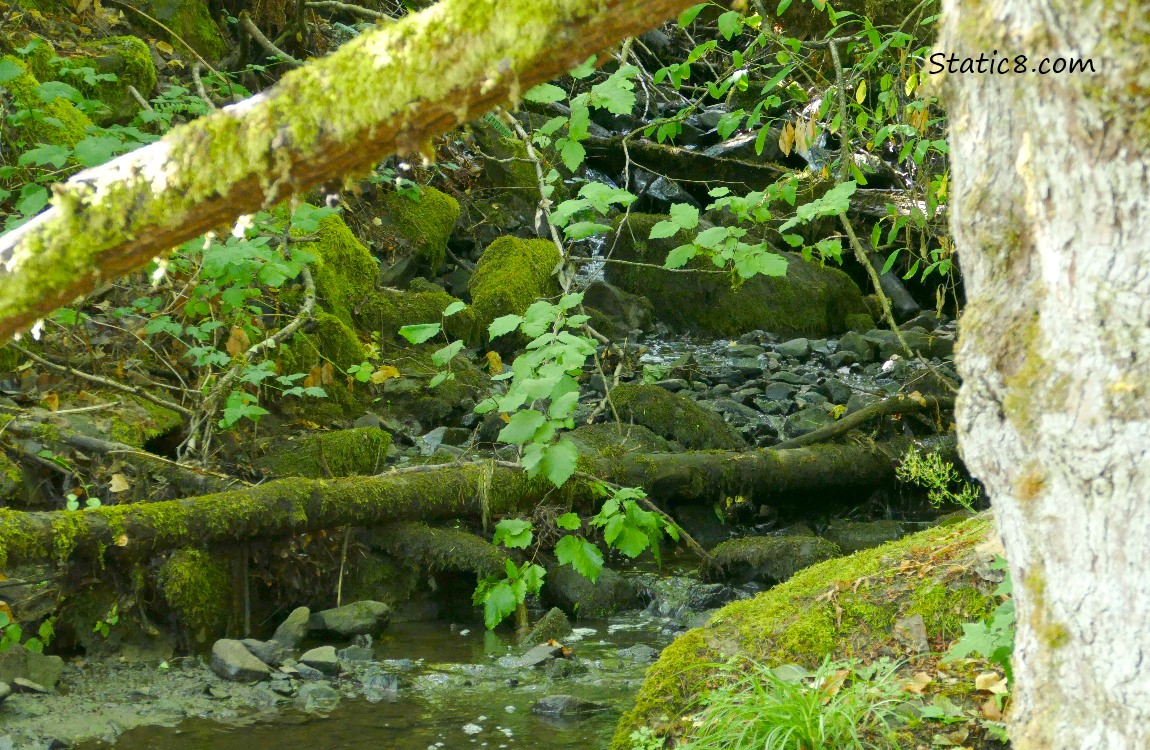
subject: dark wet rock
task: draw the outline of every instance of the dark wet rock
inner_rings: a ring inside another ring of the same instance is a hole
[[[847,384],[836,378],[829,378],[818,388],[833,404],[847,404],[854,392]]]
[[[848,367],[851,365],[858,364],[860,360],[858,355],[852,351],[843,351],[832,354],[827,357],[828,364],[833,368],[837,369],[843,367]]]
[[[277,641],[262,641],[254,639],[244,639],[241,642],[249,651],[261,661],[271,667],[276,667],[288,656],[289,650]]]
[[[647,574],[639,577],[649,601],[646,611],[650,614],[675,620],[681,620],[693,612],[718,607],[737,598],[738,593],[727,585],[719,583],[707,583],[694,578],[679,576],[659,576]]]
[[[537,714],[561,716],[575,716],[601,712],[608,710],[609,706],[570,695],[561,694],[547,696],[536,702],[532,708],[532,712]]]
[[[838,557],[841,553],[837,545],[823,538],[811,536],[762,536],[732,540],[718,546],[712,553],[716,570],[735,580],[771,583],[784,581],[800,570],[822,561]]]
[[[12,681],[11,688],[13,692],[20,693],[46,694],[50,692],[48,688],[34,681],[23,678],[17,678]]]
[[[294,695],[296,691],[296,687],[293,680],[285,676],[277,676],[268,682],[268,688],[278,695],[285,696],[290,696]]]
[[[921,312],[916,316],[903,324],[904,328],[920,327],[927,332],[933,331],[945,323],[945,316],[941,316],[933,310]]]
[[[953,354],[954,340],[949,336],[928,334],[911,331],[905,331],[901,334],[910,348],[928,358],[944,358]],[[895,331],[877,329],[867,332],[864,336],[866,340],[875,346],[879,359],[886,360],[895,354],[905,357],[905,351]]]
[[[238,682],[254,682],[268,678],[271,674],[271,669],[251,652],[241,641],[230,639],[219,639],[212,647],[210,665],[213,672],[223,679]]]
[[[731,399],[741,404],[746,405],[755,397],[763,394],[763,389],[756,387],[744,387],[730,394]]]
[[[309,619],[312,613],[308,607],[299,607],[291,612],[275,631],[271,640],[290,650],[296,649],[307,633]]]
[[[621,332],[625,334],[632,330],[647,330],[652,326],[654,318],[652,303],[644,297],[624,291],[603,281],[593,281],[584,292],[584,304],[602,313],[614,327],[616,334]]]
[[[602,619],[622,610],[638,608],[641,604],[640,594],[633,583],[616,572],[607,568],[602,569],[597,580],[593,583],[569,566],[563,565],[549,570],[547,576],[548,585],[544,589],[545,598],[575,618]]]
[[[772,382],[764,388],[763,394],[765,398],[773,401],[789,401],[796,391],[796,387],[790,383],[782,382]]]
[[[879,402],[881,398],[873,394],[860,392],[854,392],[851,396],[846,405],[847,407],[844,415],[849,415],[874,404]]]
[[[617,652],[619,657],[626,660],[644,663],[654,662],[658,658],[660,651],[646,644],[639,643],[624,649],[621,649]]]
[[[587,665],[581,660],[574,658],[558,658],[549,661],[544,665],[543,670],[547,677],[551,679],[564,679],[587,673],[588,669]]]
[[[762,161],[777,162],[784,160],[785,156],[779,148],[778,143],[782,131],[778,128],[773,128],[771,133],[767,135],[762,145],[762,154],[756,152],[757,132],[738,135],[730,138],[705,150],[704,155],[719,158],[729,158],[754,162]]]
[[[797,338],[778,344],[775,348],[776,352],[784,356],[800,360],[804,360],[810,355],[811,349],[809,340],[805,338]]]
[[[314,681],[322,681],[326,679],[327,675],[322,671],[314,667],[302,663],[298,663],[293,666],[294,674],[303,680]]]
[[[734,357],[745,358],[756,358],[766,353],[765,349],[757,344],[748,344],[741,343],[728,347],[728,353]]]
[[[694,197],[673,180],[663,176],[657,176],[645,170],[636,170],[635,179],[635,191],[639,197],[635,207],[638,210],[657,213],[667,212],[673,204],[682,203],[694,206],[699,209],[699,204]]]
[[[787,418],[784,425],[785,430],[788,437],[796,437],[807,434],[832,423],[835,419],[821,406],[811,406],[801,409]]]
[[[544,616],[540,618],[524,640],[525,644],[540,644],[552,640],[560,640],[572,632],[572,627],[565,613],[557,607],[553,607]]]
[[[733,399],[727,398],[720,398],[711,402],[708,406],[718,412],[729,417],[733,417],[745,421],[755,419],[760,417],[759,413],[754,409],[743,404]]]
[[[0,682],[0,705],[12,694],[12,690],[9,685],[5,682]],[[0,742],[2,742],[3,738],[0,738]]]
[[[839,339],[838,346],[838,354],[849,352],[854,353],[858,358],[857,362],[866,363],[874,360],[875,354],[875,350],[873,345],[863,334],[852,331],[845,334]]]
[[[340,700],[340,693],[326,682],[312,682],[299,687],[294,703],[295,708],[306,713],[323,712],[329,712],[337,706]]]
[[[377,668],[364,673],[359,677],[363,690],[363,697],[370,702],[378,702],[385,699],[394,699],[399,689],[400,681],[398,675],[383,671]]]
[[[532,648],[517,659],[513,665],[519,668],[531,668],[543,666],[550,661],[562,656],[563,647],[546,643],[542,643]]]
[[[314,632],[327,632],[347,637],[355,635],[376,633],[386,627],[390,619],[391,608],[386,604],[374,601],[360,601],[340,607],[326,610],[312,614],[308,621],[308,628]]]
[[[637,383],[628,383],[617,386],[613,392],[613,401],[621,419],[644,425],[662,437],[674,440],[689,449],[715,449],[725,450],[745,448],[746,444],[736,431],[713,412],[702,408],[685,397],[653,385]]]
[[[54,689],[65,668],[62,657],[29,651],[22,645],[16,645],[5,651],[0,653],[0,681],[12,685],[19,677],[45,686],[50,689]]]
[[[828,402],[828,398],[823,393],[816,391],[809,391],[796,395],[794,400],[800,410],[808,407],[819,406]]]
[[[781,370],[772,374],[770,378],[771,382],[780,382],[798,386],[805,385],[814,385],[815,381],[811,378],[788,370]]]
[[[708,549],[730,537],[730,527],[718,518],[713,508],[695,504],[686,504],[676,507],[670,512],[677,523],[701,545]]]
[[[340,670],[339,658],[333,646],[328,645],[314,648],[301,655],[299,659],[300,663],[317,670],[328,676],[338,675]]]
[[[349,662],[362,662],[371,661],[374,657],[374,651],[369,647],[357,645],[353,645],[344,648],[337,651],[337,656],[341,664]]]
[[[677,392],[689,387],[689,384],[686,380],[678,378],[672,378],[655,382],[654,384],[671,392]]]
[[[722,382],[714,386],[713,386],[709,394],[711,398],[719,398],[728,395],[731,391],[731,385]]]
[[[845,554],[875,547],[885,543],[899,539],[905,534],[903,524],[897,521],[880,520],[868,522],[836,521],[829,525],[824,532],[825,537],[839,546]]]

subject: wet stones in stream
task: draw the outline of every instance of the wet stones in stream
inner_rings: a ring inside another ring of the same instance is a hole
[[[391,609],[387,604],[373,601],[362,601],[311,614],[307,624],[310,632],[327,633],[348,637],[356,635],[376,633],[386,627],[390,620]]]
[[[565,694],[545,696],[532,706],[532,713],[548,716],[577,716],[598,713],[609,709],[608,705]]]
[[[230,639],[219,639],[212,647],[210,665],[213,672],[224,679],[237,682],[256,682],[271,677],[272,669],[252,653],[241,641]]]

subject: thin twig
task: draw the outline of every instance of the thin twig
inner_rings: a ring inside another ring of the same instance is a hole
[[[278,47],[262,33],[262,32],[254,23],[246,12],[242,12],[240,18],[240,24],[267,52],[280,58],[285,62],[293,66],[300,67],[303,63],[288,53]]]
[[[153,108],[150,104],[133,85],[128,85],[128,92],[144,111],[153,111]]]
[[[348,3],[340,2],[336,0],[316,0],[304,3],[305,7],[314,9],[323,10],[339,11],[353,14],[385,22],[394,22],[396,19],[384,13]]]
[[[201,63],[198,61],[193,65],[192,74],[198,95],[205,103],[209,109],[214,110],[218,108],[209,96],[207,92],[200,74]]]

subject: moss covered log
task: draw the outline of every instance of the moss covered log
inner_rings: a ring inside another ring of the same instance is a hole
[[[571,479],[558,494],[545,480],[529,481],[522,470],[508,465],[479,462],[373,476],[320,480],[290,478],[220,493],[173,501],[105,507],[87,511],[23,512],[0,509],[0,566],[35,560],[66,560],[73,556],[94,557],[111,550],[118,554],[145,555],[158,550],[296,533],[345,525],[369,526],[387,522],[425,521],[519,513],[533,509],[546,495],[552,504],[594,506],[597,495],[586,478]],[[808,503],[812,497],[834,491],[848,499],[854,496],[841,490],[869,488],[893,478],[895,464],[912,443],[902,439],[878,445],[829,445],[783,451],[655,453],[580,459],[583,470],[614,483],[644,487],[658,502],[710,502],[738,495],[750,499],[795,500]]]
[[[579,0],[445,0],[424,11],[358,36],[332,55],[285,75],[276,86],[243,102],[173,130],[166,138],[57,185],[53,207],[0,240],[0,338],[8,337],[51,310],[91,290],[98,283],[140,267],[185,240],[332,179],[366,172],[388,153],[429,153],[431,138],[502,103],[517,100],[530,86],[559,76],[597,51],[650,27],[690,5],[692,0],[606,0],[592,5]]]

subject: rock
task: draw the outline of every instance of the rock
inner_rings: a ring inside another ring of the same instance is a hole
[[[638,578],[644,585],[646,596],[650,601],[645,611],[650,615],[681,621],[692,612],[718,607],[736,598],[737,592],[727,585],[716,583],[706,583],[692,577],[643,575]]]
[[[670,250],[694,240],[695,231],[685,232],[663,239],[649,239],[652,226],[668,218],[664,215],[631,213],[624,228],[608,239],[608,244],[617,241],[613,258],[651,264],[654,268],[613,263],[606,266],[606,281],[624,290],[642,295],[651,301],[656,318],[674,328],[719,337],[736,338],[749,331],[762,330],[788,337],[804,336],[822,337],[847,331],[847,315],[868,312],[861,293],[854,281],[842,271],[806,261],[796,255],[786,254],[788,266],[784,277],[754,276],[734,289],[726,277],[715,274],[673,273],[661,268]],[[714,268],[709,258],[700,257],[689,262],[688,268]],[[704,221],[697,229],[707,229]]]
[[[841,354],[849,352],[855,354],[859,363],[867,363],[874,360],[875,354],[873,345],[860,333],[852,331],[845,334],[839,339],[838,346],[838,353]]]
[[[771,382],[781,382],[799,386],[804,385],[814,385],[815,381],[811,378],[788,370],[781,370],[775,373],[770,376]]]
[[[325,682],[311,682],[300,687],[293,703],[296,709],[306,713],[329,712],[337,706],[340,700],[340,694],[335,688]]]
[[[680,378],[673,378],[669,379],[661,380],[654,384],[673,393],[678,392],[689,387],[689,383],[685,380]]]
[[[734,357],[745,358],[756,358],[767,353],[763,347],[756,344],[736,344],[727,349],[728,353]]]
[[[278,667],[287,656],[289,650],[283,645],[276,641],[263,641],[248,638],[241,641],[248,650],[261,661],[271,667]]]
[[[720,398],[711,402],[710,407],[722,414],[739,418],[743,420],[753,420],[761,417],[756,410],[730,398]]]
[[[852,414],[862,409],[879,402],[881,398],[873,394],[860,392],[853,392],[846,405],[847,407],[844,416]]]
[[[297,663],[294,667],[295,674],[301,679],[311,681],[323,681],[328,676],[318,669],[302,663]]]
[[[337,651],[337,656],[341,663],[350,662],[360,662],[371,661],[374,657],[374,652],[372,648],[358,645],[352,645]]]
[[[311,649],[300,656],[299,663],[317,670],[328,676],[335,676],[339,674],[340,668],[339,659],[334,646],[327,645]]]
[[[565,613],[557,607],[553,607],[543,617],[539,619],[524,641],[528,644],[540,644],[552,640],[560,640],[572,632],[572,627]]]
[[[834,422],[833,417],[821,406],[808,406],[787,417],[784,423],[784,429],[788,437],[796,437],[807,434]]]
[[[47,688],[40,684],[24,678],[17,678],[12,681],[11,688],[15,693],[27,693],[46,694],[50,692]]]
[[[826,528],[824,536],[839,546],[845,554],[875,547],[901,538],[904,534],[903,525],[897,521],[880,520],[868,522],[835,521]]]
[[[747,582],[751,581],[771,584],[787,580],[798,571],[820,562],[840,556],[841,552],[837,545],[823,538],[811,536],[762,536],[731,540],[720,545],[712,551],[714,565],[732,579]]]
[[[854,392],[852,388],[836,378],[828,378],[822,386],[819,386],[820,391],[834,404],[847,404]]]
[[[212,646],[210,665],[213,672],[223,679],[238,682],[255,682],[268,678],[271,674],[271,669],[251,652],[241,641],[230,639],[220,639]]]
[[[544,589],[545,598],[577,619],[602,619],[622,610],[638,608],[641,604],[640,594],[633,583],[616,572],[607,568],[602,569],[597,580],[593,583],[569,566],[563,565],[548,570],[547,579],[548,584]]]
[[[923,615],[920,613],[900,619],[894,624],[893,633],[896,639],[911,651],[917,653],[924,653],[930,650],[929,640]]]
[[[607,705],[564,694],[547,696],[534,703],[532,709],[533,713],[545,715],[564,716],[570,716],[583,715],[605,711],[609,709]]]
[[[652,303],[644,297],[625,291],[603,281],[592,281],[584,292],[584,304],[602,313],[617,331],[624,333],[634,330],[647,330],[652,326],[654,318]]]
[[[612,396],[616,409],[623,420],[643,425],[665,438],[676,441],[688,449],[712,449],[727,450],[745,448],[746,444],[734,428],[727,424],[716,414],[701,407],[687,398],[654,385],[638,383],[624,383],[615,388]]]
[[[23,645],[16,645],[5,651],[0,653],[0,681],[12,685],[19,677],[44,686],[51,690],[55,688],[65,668],[62,657],[28,651]]]
[[[764,397],[772,401],[789,401],[797,390],[794,385],[784,382],[771,382],[764,388]]]
[[[730,537],[731,530],[729,526],[719,519],[713,509],[699,504],[683,504],[673,508],[671,512],[676,522],[694,538],[699,544],[708,549]]]
[[[10,687],[6,682],[0,682],[0,705],[13,693]],[[1,741],[4,738],[0,738]]]
[[[660,213],[668,211],[673,204],[682,203],[699,208],[698,202],[676,182],[663,176],[657,176],[645,170],[640,169],[635,171],[635,191],[639,197],[634,208],[641,211]]]
[[[730,138],[705,150],[703,155],[719,158],[731,158],[743,161],[759,162],[763,161],[775,163],[785,160],[786,156],[782,152],[778,145],[782,131],[778,128],[773,128],[764,141],[761,154],[756,151],[757,132],[741,134]]]
[[[581,660],[574,658],[559,658],[548,661],[543,668],[544,674],[550,679],[564,679],[587,673],[588,669],[587,665]]]
[[[913,318],[905,322],[902,327],[906,328],[919,327],[928,332],[932,331],[944,324],[945,318],[932,310],[928,310],[920,313]]]
[[[311,612],[307,606],[294,609],[276,630],[271,640],[282,645],[287,649],[292,650],[296,649],[307,634]]]
[[[552,660],[561,656],[563,651],[563,646],[551,645],[547,643],[543,643],[534,647],[521,656],[515,661],[514,666],[520,668],[532,668],[542,666]]]
[[[308,620],[308,626],[311,631],[332,633],[346,637],[355,635],[377,633],[389,624],[391,608],[386,604],[374,601],[360,601],[340,607],[313,613]]]
[[[854,351],[843,351],[832,354],[827,357],[827,361],[830,366],[836,370],[840,368],[856,364],[860,362],[859,356]]]
[[[510,314],[522,315],[537,299],[555,294],[559,286],[551,273],[560,260],[558,251],[550,240],[523,240],[505,235],[491,243],[484,251],[469,282],[473,303],[460,317],[469,316],[473,324],[468,334],[469,341],[474,345],[486,340],[488,325],[496,318]]]
[[[646,644],[639,643],[627,648],[621,649],[617,652],[620,658],[636,662],[647,663],[657,661],[660,651]]]
[[[274,476],[296,476],[312,478],[340,477],[375,474],[380,471],[387,457],[392,438],[391,434],[376,427],[363,427],[344,430],[307,434],[297,437],[276,437],[264,442],[261,447],[267,452],[255,461],[255,465]]]
[[[912,350],[921,354],[925,357],[943,358],[953,354],[954,342],[952,338],[945,336],[928,334],[911,331],[903,331],[902,335]],[[905,356],[905,352],[894,331],[878,329],[867,332],[864,337],[867,341],[874,345],[880,360],[888,360],[893,355]]]
[[[797,338],[778,344],[775,348],[776,352],[784,356],[800,360],[804,360],[811,354],[811,349],[809,340],[805,338]]]

